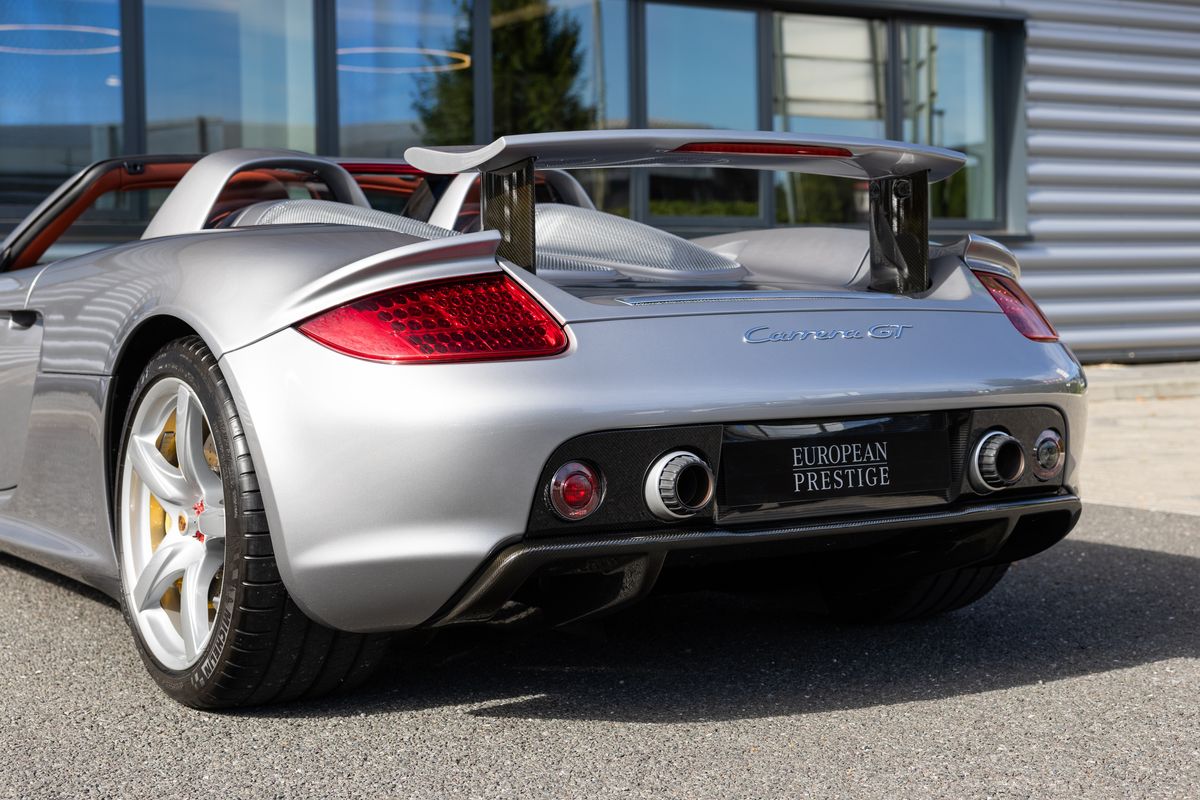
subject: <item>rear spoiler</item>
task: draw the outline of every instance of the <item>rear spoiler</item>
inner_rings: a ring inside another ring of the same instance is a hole
[[[928,183],[949,177],[965,163],[963,154],[940,148],[852,137],[813,136],[757,131],[700,130],[614,130],[531,134],[503,137],[485,146],[411,147],[404,153],[408,163],[429,173],[454,174],[476,171],[482,173],[482,227],[499,229],[503,239],[499,254],[525,269],[534,270],[534,169],[572,169],[602,167],[721,167],[789,171],[870,181],[870,256],[872,289],[909,295],[928,289]]]

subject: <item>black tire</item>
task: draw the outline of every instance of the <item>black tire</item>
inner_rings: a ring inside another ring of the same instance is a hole
[[[173,341],[153,356],[135,387],[119,444],[122,462],[134,414],[147,389],[159,378],[170,376],[186,382],[199,397],[213,435],[224,484],[226,516],[226,543],[224,577],[214,630],[196,664],[182,671],[168,669],[158,662],[143,641],[122,593],[122,607],[142,658],[153,678],[171,697],[192,708],[213,709],[291,701],[351,688],[368,678],[386,654],[389,636],[348,633],[327,628],[309,619],[290,598],[278,572],[254,467],[234,401],[213,355],[198,336]],[[120,502],[120,479],[114,480],[115,509]],[[118,463],[116,476],[122,475],[123,464]]]
[[[825,603],[832,616],[841,621],[860,623],[874,623],[895,622],[923,618],[953,611],[972,604],[984,596],[1003,578],[1010,564],[1000,564],[975,567],[967,567],[892,585],[870,589],[852,589],[842,585],[826,585],[823,589]]]

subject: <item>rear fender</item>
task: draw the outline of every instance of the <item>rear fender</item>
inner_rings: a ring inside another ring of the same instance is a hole
[[[44,271],[30,295],[28,309],[41,313],[45,322],[42,368],[47,371],[100,375],[111,375],[127,338],[151,317],[176,317],[197,332],[217,357],[268,336],[324,310],[368,294],[403,284],[500,269],[494,255],[499,236],[490,231],[429,241],[386,230],[330,225],[282,225],[209,232],[143,241],[55,263]]]
[[[272,327],[275,331],[325,310],[389,288],[435,278],[500,271],[496,258],[496,249],[502,239],[497,231],[490,230],[472,234],[425,241],[396,248],[354,262],[331,272],[298,289],[281,306]]]

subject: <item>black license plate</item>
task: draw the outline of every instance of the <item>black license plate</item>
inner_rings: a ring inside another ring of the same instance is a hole
[[[721,455],[722,506],[727,508],[771,504],[803,503],[835,498],[884,495],[944,493],[950,481],[949,434],[945,425],[857,425],[850,421],[806,426],[777,426],[768,438],[731,439],[727,436]],[[792,432],[802,432],[806,435],[787,436]],[[831,432],[830,427],[845,429]]]

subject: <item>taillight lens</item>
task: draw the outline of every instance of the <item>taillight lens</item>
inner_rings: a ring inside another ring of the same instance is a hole
[[[976,271],[975,275],[985,287],[1017,330],[1031,340],[1042,342],[1055,342],[1059,340],[1057,332],[1031,297],[1012,278],[988,272]]]
[[[297,327],[304,335],[334,350],[363,359],[392,363],[496,360],[548,356],[562,352],[567,346],[567,337],[559,323],[508,275],[499,273],[442,280],[395,289],[372,295],[313,317]]]

